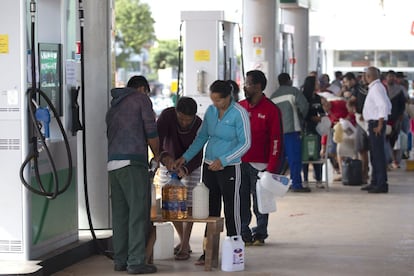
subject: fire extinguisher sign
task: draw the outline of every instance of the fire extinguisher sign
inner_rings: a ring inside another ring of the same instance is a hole
[[[253,36],[253,44],[254,46],[258,46],[262,45],[262,36],[260,35],[257,35]]]

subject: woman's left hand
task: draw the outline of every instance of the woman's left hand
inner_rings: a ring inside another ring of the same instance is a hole
[[[212,171],[217,171],[222,170],[224,169],[222,165],[220,160],[218,159],[216,159],[213,163],[209,165],[208,169]]]

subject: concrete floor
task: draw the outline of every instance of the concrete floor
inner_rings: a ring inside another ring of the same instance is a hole
[[[359,186],[345,186],[335,181],[328,192],[312,187],[312,193],[306,194],[289,193],[277,203],[277,212],[271,214],[269,222],[269,236],[264,247],[246,247],[246,264],[244,272],[223,272],[219,269],[215,269],[211,272],[205,272],[202,267],[194,265],[194,261],[200,256],[204,224],[195,224],[191,241],[193,253],[191,259],[186,261],[162,260],[154,260],[158,270],[157,275],[191,275],[200,274],[229,275],[303,275],[310,276],[333,275],[338,276],[353,275],[408,275],[414,275],[414,172],[408,172],[403,168],[388,172],[390,189],[389,194],[369,194],[360,190]],[[126,275],[126,272],[113,272],[113,262],[105,256],[95,255],[54,274],[56,276],[91,275]]]

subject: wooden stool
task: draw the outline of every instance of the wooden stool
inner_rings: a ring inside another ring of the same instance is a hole
[[[176,222],[182,222],[203,223],[207,223],[206,232],[206,237],[205,260],[205,271],[211,271],[212,267],[218,268],[219,251],[220,237],[220,233],[223,232],[224,218],[220,217],[209,217],[205,219],[195,219],[191,217],[184,219],[164,219],[161,217],[151,219],[152,222],[169,222],[167,221]]]

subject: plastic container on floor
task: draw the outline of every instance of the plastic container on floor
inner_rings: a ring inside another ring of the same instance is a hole
[[[342,181],[343,185],[362,185],[362,164],[361,160],[349,158],[347,158],[342,161]]]
[[[222,260],[221,267],[222,271],[231,272],[236,271],[240,271],[244,270],[245,262],[245,252],[244,243],[241,236],[230,236],[232,237],[227,236],[224,240],[222,246]]]
[[[156,227],[156,240],[154,246],[153,252],[155,260],[159,260],[172,259],[174,256],[174,229],[171,222],[167,222],[163,223],[153,223]]]

